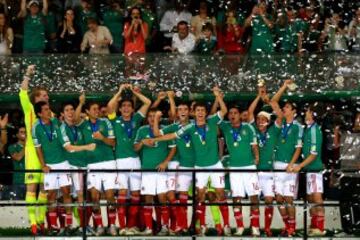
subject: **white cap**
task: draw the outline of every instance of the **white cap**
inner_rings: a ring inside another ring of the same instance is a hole
[[[31,6],[31,5],[36,4],[39,6],[40,4],[38,0],[31,0],[28,4],[28,8],[32,7]]]
[[[263,116],[268,119],[269,122],[271,118],[271,114],[265,111],[262,111],[258,113],[257,116]]]

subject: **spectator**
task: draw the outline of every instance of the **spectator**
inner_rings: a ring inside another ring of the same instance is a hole
[[[12,28],[8,26],[8,25],[5,13],[0,13],[0,55],[6,55],[11,54],[11,50],[13,43],[14,37]]]
[[[149,32],[148,36],[146,40],[146,50],[149,51],[158,51],[162,47],[158,45],[160,44],[155,43],[157,40],[159,28],[157,17],[155,11],[156,7],[154,5],[153,1],[149,0],[145,0],[141,6],[142,16],[143,21],[147,23],[148,27],[148,32]]]
[[[285,15],[283,11],[279,15],[277,23],[275,30],[277,37],[277,45],[280,52],[287,53],[301,52],[302,48],[303,33],[305,32],[305,23],[300,19],[295,17],[295,12],[292,8],[287,9]]]
[[[177,0],[175,4],[175,10],[170,10],[166,11],[160,22],[160,30],[164,35],[164,37],[163,46],[167,46],[171,44],[173,37],[174,34],[177,30],[177,25],[180,21],[184,21],[188,23],[191,21],[192,14],[185,10],[186,5],[185,5],[180,1],[182,0]]]
[[[235,11],[231,10],[228,10],[226,14],[227,18],[226,19],[226,23],[219,29],[218,34],[218,47],[220,51],[224,51],[226,53],[245,53],[245,50],[242,44],[241,39],[244,31],[238,23],[235,17]]]
[[[245,27],[252,27],[252,36],[250,50],[250,54],[267,53],[273,53],[274,49],[273,43],[273,39],[271,31],[273,27],[273,23],[270,16],[266,12],[266,4],[263,2],[253,7],[251,14],[245,21]]]
[[[312,8],[308,7],[305,12],[305,16],[303,17],[304,21],[306,21],[308,25],[308,29],[305,33],[304,40],[304,47],[307,51],[312,52],[320,51],[321,47],[321,43],[320,38],[321,34],[320,23],[320,16],[317,14],[315,14]]]
[[[49,1],[48,13],[45,17],[45,33],[47,41],[46,48],[46,52],[52,53],[57,51],[57,29],[59,25],[57,14],[57,7],[54,1]]]
[[[355,51],[360,52],[360,7],[356,10],[354,18],[352,20],[349,25],[348,35],[348,39],[349,38],[352,50]]]
[[[24,23],[23,53],[43,53],[45,48],[46,41],[45,36],[45,17],[48,12],[48,4],[47,0],[43,0],[43,7],[42,12],[39,12],[39,2],[36,0],[31,0],[28,5],[30,15],[27,13],[26,6],[26,0],[21,0],[21,8],[18,14],[18,18],[25,18]]]
[[[75,12],[76,19],[76,23],[79,24],[81,35],[82,37],[87,32],[88,28],[88,24],[87,19],[90,18],[97,19],[97,15],[92,9],[91,0],[81,0],[81,6],[79,6]]]
[[[4,117],[0,116],[0,129],[1,133],[0,138],[0,157],[4,152],[4,148],[8,141],[7,134],[7,128],[8,118],[8,114],[4,114],[6,115]]]
[[[216,48],[217,42],[216,36],[214,35],[213,30],[213,25],[210,23],[206,23],[202,28],[202,32],[201,37],[198,42],[196,47],[196,51],[201,54],[209,54],[214,52]]]
[[[144,53],[146,52],[145,47],[145,42],[148,36],[148,25],[142,20],[140,8],[137,7],[133,7],[129,12],[130,17],[129,18],[125,24],[124,30],[125,46],[124,52],[126,55],[130,55],[133,53]]]
[[[7,12],[8,8],[6,0],[0,0],[0,12],[6,14],[7,16],[8,13]]]
[[[109,49],[109,45],[113,42],[113,39],[111,34],[109,30],[104,26],[99,26],[97,20],[93,18],[89,18],[87,19],[88,23],[88,27],[89,29],[85,34],[82,41],[81,46],[81,51],[84,52],[89,48],[89,53],[92,54],[106,54],[110,53]]]
[[[64,53],[80,53],[81,35],[80,30],[78,26],[74,23],[75,13],[74,15],[74,10],[70,9],[67,9],[65,13],[64,20],[62,25],[59,30],[59,52]]]
[[[321,40],[323,42],[327,39],[325,43],[325,49],[332,51],[344,51],[348,50],[347,43],[347,33],[348,31],[346,26],[341,17],[339,13],[336,13],[332,14],[331,18],[327,18],[325,21],[325,25],[324,29],[322,33]]]
[[[110,2],[110,7],[105,11],[103,16],[104,24],[110,31],[113,37],[113,43],[110,47],[111,52],[115,53],[119,53],[123,51],[123,37],[122,32],[123,34],[124,20],[124,9],[122,9],[119,1],[115,0],[114,0]]]
[[[216,33],[216,20],[214,17],[210,17],[208,14],[208,7],[206,1],[201,1],[200,4],[199,10],[199,14],[191,18],[191,31],[195,36],[196,40],[199,40],[201,37],[202,30],[203,26],[207,23],[211,23],[213,27],[212,33]]]
[[[8,151],[11,156],[13,164],[13,170],[17,171],[18,170],[22,171],[25,170],[25,149],[26,131],[25,126],[18,127],[18,131],[16,135],[17,138],[17,142],[9,146]],[[25,186],[24,182],[25,178],[25,174],[23,172],[19,172],[17,173],[13,173],[13,188],[14,198],[17,200],[23,200],[25,197]]]
[[[177,25],[177,33],[174,34],[172,40],[172,46],[166,46],[165,45],[164,50],[169,50],[173,52],[177,52],[183,54],[187,54],[194,50],[195,44],[195,36],[191,33],[189,33],[189,28],[188,23],[184,21],[180,21]]]

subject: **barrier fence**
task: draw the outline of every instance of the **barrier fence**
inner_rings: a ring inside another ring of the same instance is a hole
[[[87,196],[87,177],[89,173],[132,172],[158,172],[157,170],[141,169],[120,169],[116,170],[112,169],[88,169],[80,170],[58,169],[56,170],[51,170],[52,173],[59,172],[64,172],[68,173],[81,172],[83,175],[83,196]],[[192,173],[192,189],[196,189],[195,181],[196,177],[196,173],[203,172],[222,172],[226,173],[235,172],[239,173],[244,172],[284,172],[284,170],[260,170],[226,169],[168,169],[163,172],[174,172],[178,173],[183,172]],[[140,202],[139,204],[133,204],[129,202],[123,204],[115,203],[110,205],[117,206],[166,206],[187,206],[192,208],[192,221],[195,222],[196,218],[197,194],[195,190],[193,190],[190,203],[184,204],[177,203],[175,204],[168,203],[164,204],[156,203],[148,204]],[[332,203],[314,204],[308,203],[308,202],[305,196],[301,203],[294,203],[293,206],[302,206],[303,212],[303,230],[302,239],[309,239],[307,228],[307,213],[310,207],[316,206],[331,207],[339,207],[340,203]],[[13,206],[17,207],[24,206],[43,206],[41,205],[54,206],[53,205],[34,203],[35,204],[20,203],[9,201],[0,203],[0,208]],[[108,206],[108,203],[103,203],[95,204],[88,202],[85,197],[85,201],[82,203],[83,215],[83,222],[87,217],[86,207],[91,206]],[[360,178],[360,170],[335,170],[342,174]],[[5,171],[1,170],[0,174],[16,173],[35,172],[43,172],[40,170],[23,170]],[[240,204],[238,203],[229,202],[223,203],[211,202],[213,203],[205,202],[206,206],[218,205],[216,206],[225,205],[232,206]],[[260,202],[258,204],[254,204],[243,202],[239,205],[246,206],[254,206],[252,205],[263,206],[267,204]],[[56,203],[56,206],[79,206],[79,203],[66,204]],[[85,240],[89,237],[86,234],[86,226],[84,226],[82,233],[83,233],[82,238]],[[194,234],[190,237],[196,240],[195,229],[195,225],[193,223],[191,231]],[[314,172],[320,173],[318,171],[302,171],[298,173],[303,175],[307,173]],[[322,173],[333,172],[335,169],[326,169],[320,172]],[[284,206],[284,204],[279,204],[273,203],[272,206]],[[354,205],[359,204],[354,198]],[[307,178],[299,178],[303,180]]]

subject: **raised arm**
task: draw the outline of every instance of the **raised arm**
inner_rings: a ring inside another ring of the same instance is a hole
[[[0,116],[0,120],[1,136],[0,140],[1,142],[0,146],[2,147],[1,151],[2,153],[4,149],[3,148],[7,143],[8,142],[7,133],[8,114],[4,114],[6,115],[3,117]]]
[[[118,108],[118,103],[121,99],[121,95],[123,91],[126,87],[128,85],[124,84],[121,84],[117,92],[110,100],[107,105],[107,110],[108,108],[109,115],[115,114]]]
[[[251,104],[250,105],[248,109],[249,118],[249,122],[255,121],[254,120],[254,113],[257,106],[261,98],[261,91],[263,91],[263,87],[258,89],[258,94]]]
[[[223,99],[223,94],[222,94],[220,89],[218,87],[214,87],[213,89],[213,93],[218,102],[220,107],[220,111],[219,111],[221,118],[224,118],[227,113],[227,111],[228,111],[225,103]]]
[[[151,108],[156,108],[160,105],[161,101],[165,99],[167,95],[166,92],[162,91],[160,91],[157,96],[157,98],[153,103],[151,106]]]
[[[162,135],[160,131],[160,121],[162,114],[162,112],[160,111],[156,111],[155,115],[154,124],[153,128],[154,136],[157,137]]]
[[[144,95],[139,91],[135,90],[131,85],[131,90],[133,94],[137,98],[143,103],[139,111],[143,116],[146,116],[147,112],[151,105],[151,100]]]
[[[280,99],[286,90],[289,85],[293,83],[293,80],[289,79],[287,79],[282,86],[278,91],[272,98],[271,101],[274,101],[279,102]]]
[[[283,117],[283,112],[282,112],[278,103],[279,102],[274,101],[270,101],[269,103],[272,108],[272,109],[275,113],[277,117],[275,121],[275,122],[277,126],[281,126]]]
[[[32,78],[35,73],[35,65],[29,65],[27,68],[27,69],[23,78],[23,80],[21,84],[21,90],[28,91],[29,87],[29,82],[31,78]]]
[[[46,15],[44,16],[48,15],[48,0],[43,0],[43,6],[42,11],[43,15]]]
[[[81,122],[81,118],[82,108],[84,105],[86,100],[85,93],[82,93],[79,97],[79,103],[75,111],[75,123],[78,124]]]
[[[175,121],[176,119],[176,111],[175,96],[175,92],[173,91],[168,91],[166,92],[169,100],[170,107],[170,111],[169,118],[171,121]]]
[[[18,18],[22,18],[26,17],[27,13],[26,6],[26,0],[21,0],[20,10],[17,16]]]
[[[219,107],[219,103],[217,98],[216,97],[213,103],[210,111],[210,115],[212,115],[216,113]]]

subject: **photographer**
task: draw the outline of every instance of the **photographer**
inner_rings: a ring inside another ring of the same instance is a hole
[[[148,27],[147,23],[143,22],[142,18],[141,17],[141,12],[140,8],[134,7],[129,11],[129,13],[130,17],[126,23],[125,24],[124,30],[125,46],[124,52],[126,55],[130,55],[133,53],[145,53],[145,42],[148,36]]]

